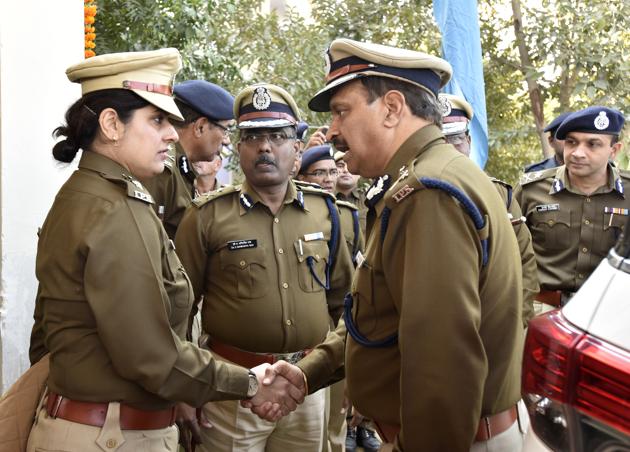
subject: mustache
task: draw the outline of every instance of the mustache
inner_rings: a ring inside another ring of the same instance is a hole
[[[261,155],[261,156],[257,158],[255,162],[255,166],[261,164],[270,164],[274,166],[277,166],[274,160],[273,160],[269,157],[266,155]]]
[[[337,137],[332,138],[332,143],[336,149],[340,151],[344,151],[348,149],[348,146],[344,139]]]

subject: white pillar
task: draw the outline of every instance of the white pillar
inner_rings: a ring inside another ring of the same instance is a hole
[[[71,167],[60,167],[52,157],[52,131],[63,122],[65,110],[80,96],[80,86],[67,81],[65,69],[83,59],[83,2],[79,0],[66,0],[60,1],[34,0],[30,1],[0,1],[0,269],[0,392],[4,392],[29,366],[28,349],[35,295],[37,286],[34,271],[38,227],[42,224],[58,189],[72,171]]]

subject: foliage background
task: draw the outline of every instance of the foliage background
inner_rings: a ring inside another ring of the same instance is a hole
[[[263,0],[99,0],[97,53],[155,49],[161,47],[177,47],[183,56],[184,67],[177,81],[194,78],[205,79],[223,86],[234,94],[250,83],[265,81],[285,87],[295,98],[307,122],[313,126],[324,125],[329,118],[325,114],[310,112],[306,106],[311,96],[323,86],[324,66],[323,53],[330,41],[338,36],[411,48],[440,55],[441,35],[433,19],[431,0],[382,0],[378,2],[363,0],[311,0],[311,16],[308,20],[291,7],[280,15],[275,12],[267,13]],[[516,182],[524,165],[543,158],[539,137],[536,132],[525,77],[534,79],[543,98],[545,119],[548,123],[560,112],[597,104],[608,105],[626,112],[630,111],[630,86],[627,82],[630,66],[630,2],[625,0],[478,0],[489,127],[489,158],[486,168],[488,173],[512,183]],[[529,52],[530,66],[524,67],[519,57],[513,26],[512,10],[518,2],[523,12],[524,42]],[[628,168],[627,135],[620,165]]]

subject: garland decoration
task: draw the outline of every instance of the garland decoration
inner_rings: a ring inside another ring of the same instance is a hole
[[[96,46],[95,42],[96,36],[96,30],[94,25],[97,12],[96,0],[84,0],[84,38],[85,58],[89,58],[95,56],[96,54],[94,50]]]

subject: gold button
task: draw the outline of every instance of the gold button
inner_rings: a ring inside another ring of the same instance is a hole
[[[284,252],[284,251],[281,247],[278,251],[279,254],[283,254]]]
[[[117,447],[117,440],[115,439],[108,439],[106,442],[106,447],[112,449]]]
[[[582,249],[583,250],[581,251],[585,253],[589,251],[588,250],[586,247],[583,247]]]
[[[590,223],[590,222],[587,218],[587,221],[586,219],[584,223],[587,225],[591,224]]]
[[[584,279],[584,275],[582,274],[578,274],[578,278],[580,279]]]
[[[550,226],[554,224],[554,221],[552,220],[548,220],[548,223]]]
[[[274,218],[274,223],[277,223],[275,224],[279,223],[279,219],[278,218]]]
[[[287,284],[286,282],[282,284],[282,286],[284,289],[288,289],[289,286],[288,283]]]
[[[315,255],[316,259],[318,259],[319,261],[320,257],[318,254],[317,254]]]
[[[292,322],[290,319],[287,319],[286,321],[286,325],[289,326],[291,326]]]
[[[241,260],[239,264],[241,267],[245,267],[246,266],[246,262],[243,260],[242,261]]]

